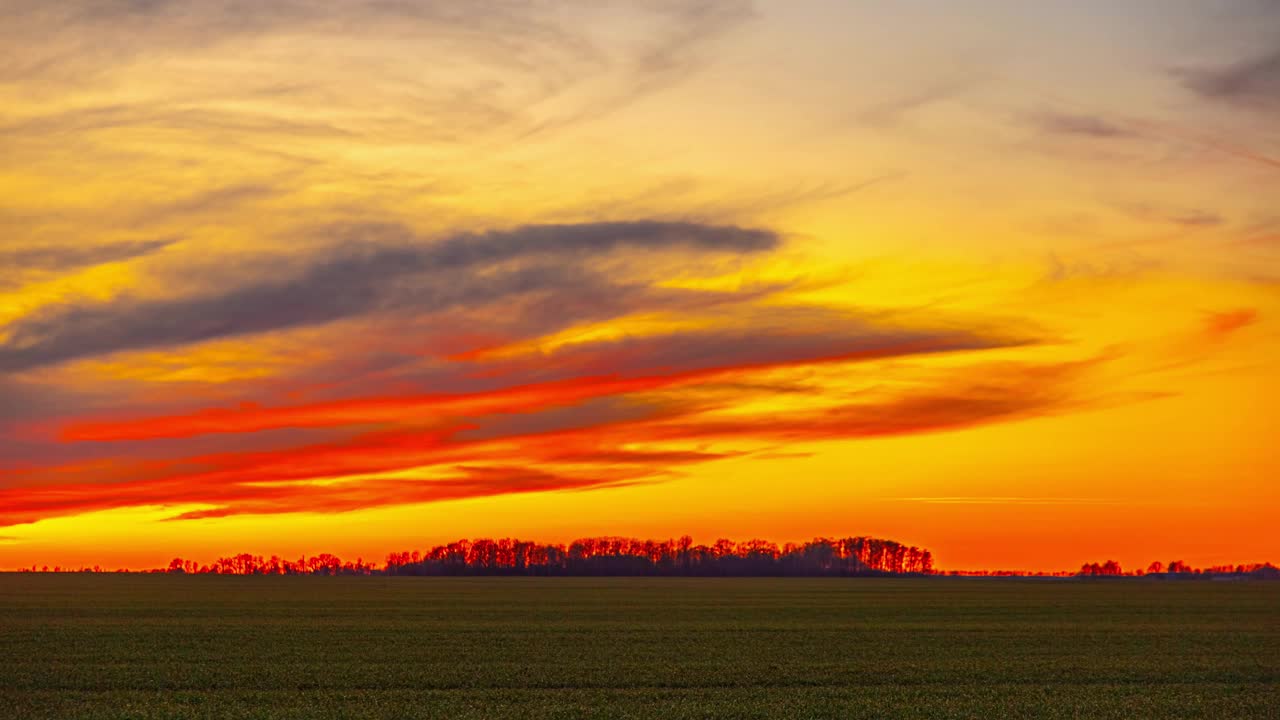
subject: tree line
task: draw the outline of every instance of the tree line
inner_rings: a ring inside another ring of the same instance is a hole
[[[616,537],[583,538],[567,544],[545,544],[509,538],[461,540],[421,551],[391,552],[381,566],[359,559],[349,562],[328,553],[294,560],[249,554],[224,557],[206,565],[177,557],[161,572],[195,574],[266,575],[413,575],[434,576],[467,575],[590,576],[847,576],[902,574],[931,574],[934,570],[930,551],[890,540],[868,537],[818,538],[806,543],[781,545],[760,539],[737,542],[723,538],[710,545],[695,544],[689,535],[678,539],[661,541]]]
[[[927,550],[873,537],[818,538],[802,544],[789,543],[782,546],[760,539],[737,542],[723,538],[710,545],[695,544],[688,535],[676,540],[657,541],[618,537],[584,538],[565,545],[525,542],[514,539],[459,541],[420,552],[394,553],[388,557],[384,572],[396,575],[652,575],[691,576],[845,576],[889,574],[929,574],[933,572],[932,554]]]
[[[1158,560],[1150,563],[1145,570],[1124,571],[1119,562],[1112,560],[1103,563],[1093,562],[1082,565],[1077,575],[1093,577],[1140,576],[1173,577],[1214,576],[1246,576],[1270,579],[1280,579],[1280,570],[1270,563],[1259,563],[1228,565],[1217,565],[1204,568],[1193,567],[1181,560],[1171,561],[1167,566]]]
[[[292,559],[243,553],[203,563],[177,557],[165,567],[141,572],[183,574],[258,575],[413,575],[436,576],[495,575],[560,576],[862,576],[911,574],[960,576],[1151,577],[1173,579],[1226,577],[1268,579],[1280,579],[1280,569],[1268,562],[1195,568],[1179,559],[1166,564],[1156,560],[1144,569],[1126,570],[1116,561],[1084,563],[1078,571],[1034,572],[1010,570],[935,570],[931,551],[876,537],[817,538],[805,543],[778,544],[758,539],[736,542],[723,538],[709,545],[694,543],[691,537],[660,541],[611,536],[579,539],[567,544],[545,544],[509,538],[460,540],[421,551],[392,552],[381,565],[358,557],[354,562],[328,553]],[[32,566],[25,572],[107,572],[99,567],[65,568]]]

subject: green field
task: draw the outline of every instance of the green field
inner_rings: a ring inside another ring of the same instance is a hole
[[[271,577],[0,574],[0,718],[553,718],[586,717],[687,718],[1071,717],[1076,718],[1280,718],[1280,583],[951,579],[820,579]]]

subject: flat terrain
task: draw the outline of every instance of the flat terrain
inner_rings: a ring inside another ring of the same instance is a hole
[[[623,717],[640,718],[1005,718],[1280,718],[1280,583],[906,579],[381,578],[69,575],[0,575],[0,718],[515,718]]]

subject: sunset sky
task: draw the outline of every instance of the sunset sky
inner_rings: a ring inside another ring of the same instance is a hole
[[[507,536],[554,542],[589,535],[793,540],[867,534],[930,548],[941,568],[1065,569],[1114,557],[1128,568],[1180,558],[1194,565],[1280,560],[1280,42],[1280,4],[1268,0],[1088,2],[516,2],[409,0],[0,0],[0,569],[49,564],[142,568],[239,552],[382,557],[462,537]]]

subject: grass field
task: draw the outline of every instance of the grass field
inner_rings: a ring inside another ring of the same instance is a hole
[[[1280,583],[919,579],[357,578],[0,574],[0,718],[564,718],[575,717],[708,718],[1048,717],[1057,718],[1280,718]]]

